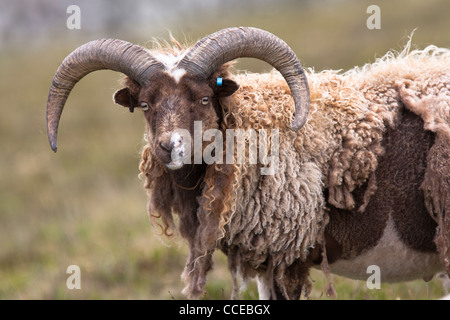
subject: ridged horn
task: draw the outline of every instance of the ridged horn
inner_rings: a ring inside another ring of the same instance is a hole
[[[295,103],[295,115],[294,120],[291,126],[292,130],[298,130],[305,124],[309,109],[310,98],[308,82],[302,66],[296,55],[288,45],[281,39],[269,32],[260,29],[249,27],[238,27],[224,29],[205,37],[197,42],[181,61],[178,65],[179,68],[184,68],[188,73],[205,78],[207,78],[223,64],[227,62],[238,58],[245,57],[255,58],[267,62],[280,72],[285,79],[289,87]]]
[[[51,148],[56,152],[57,148],[56,142],[58,129],[61,115],[66,101],[75,84],[90,72],[107,69],[123,73],[142,85],[153,73],[165,67],[147,52],[144,48],[122,40],[114,39],[102,39],[92,41],[80,46],[65,58],[59,67],[53,79],[49,92],[47,103],[47,133]]]

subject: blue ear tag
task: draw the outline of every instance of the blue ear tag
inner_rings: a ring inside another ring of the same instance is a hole
[[[224,80],[220,77],[217,78],[217,82],[216,82],[218,87],[222,86],[222,80]]]

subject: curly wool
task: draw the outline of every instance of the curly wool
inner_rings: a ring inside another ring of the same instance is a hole
[[[279,132],[279,168],[274,176],[260,176],[260,165],[208,165],[200,201],[199,226],[197,231],[191,230],[194,244],[183,275],[187,284],[185,291],[191,297],[202,294],[207,272],[211,266],[211,254],[219,246],[229,255],[229,266],[235,280],[238,271],[246,278],[256,276],[258,270],[276,281],[283,291],[283,271],[297,259],[304,261],[312,248],[321,243],[326,219],[326,202],[341,209],[354,209],[355,203],[351,192],[368,181],[363,203],[357,210],[363,212],[376,188],[375,173],[379,157],[383,152],[381,142],[387,127],[396,127],[399,112],[404,106],[424,119],[425,129],[437,133],[436,143],[430,155],[429,168],[435,162],[447,171],[428,171],[422,186],[430,213],[439,223],[436,241],[449,273],[448,261],[450,218],[449,167],[448,152],[450,143],[449,128],[450,50],[431,47],[410,53],[408,48],[398,56],[391,53],[373,63],[341,74],[329,70],[316,73],[312,70],[307,73],[311,95],[311,103],[307,123],[298,132],[290,131],[289,126],[293,119],[294,107],[288,85],[277,71],[265,74],[241,74],[233,77],[241,86],[234,95],[221,101],[225,114],[222,129],[266,129],[277,128]],[[151,163],[152,150],[146,145],[140,167],[145,178],[150,197],[170,190],[161,187],[153,178],[159,175],[151,172],[159,166]],[[149,214],[161,217],[167,231],[168,227],[175,228],[171,210],[158,205],[149,206]],[[329,190],[328,199],[323,198],[325,188]]]

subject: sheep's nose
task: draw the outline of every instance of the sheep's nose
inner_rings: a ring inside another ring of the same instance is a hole
[[[170,141],[165,141],[167,142],[160,142],[160,145],[161,149],[162,149],[167,152],[171,152],[174,147],[174,143]]]

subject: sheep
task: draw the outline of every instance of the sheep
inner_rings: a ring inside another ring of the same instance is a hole
[[[368,265],[380,267],[382,282],[397,282],[420,278],[429,279],[442,270],[450,275],[450,50],[431,46],[421,50],[410,51],[410,43],[401,54],[390,53],[371,64],[345,72],[304,70],[295,54],[285,42],[269,32],[249,27],[223,29],[200,40],[193,47],[183,48],[179,43],[151,50],[117,39],[96,40],[81,46],[68,55],[57,70],[50,89],[47,105],[47,129],[51,148],[56,151],[56,137],[63,107],[74,84],[90,72],[106,68],[124,73],[123,88],[115,92],[112,100],[133,112],[137,107],[142,110],[146,121],[145,142],[139,167],[148,197],[147,208],[150,220],[160,226],[162,234],[169,236],[176,233],[187,241],[190,252],[182,275],[187,287],[182,291],[191,299],[203,295],[207,272],[212,268],[212,253],[218,249],[226,253],[234,287],[231,298],[238,297],[239,279],[256,279],[260,299],[297,299],[308,296],[311,290],[309,274],[311,268],[321,268],[329,279],[329,272],[366,281]],[[276,170],[268,174],[262,174],[269,162],[250,163],[251,147],[245,150],[245,163],[237,161],[236,150],[231,152],[232,162],[221,161],[238,142],[223,142],[223,148],[214,148],[215,163],[190,161],[205,154],[211,140],[200,139],[200,150],[195,151],[192,135],[198,121],[203,132],[235,130],[246,141],[251,141],[246,132],[264,132],[268,141],[275,141],[277,148],[264,156],[276,158]],[[240,57],[253,57],[270,63],[277,70],[262,74],[232,72],[232,61]],[[330,280],[327,293],[337,294]]]

